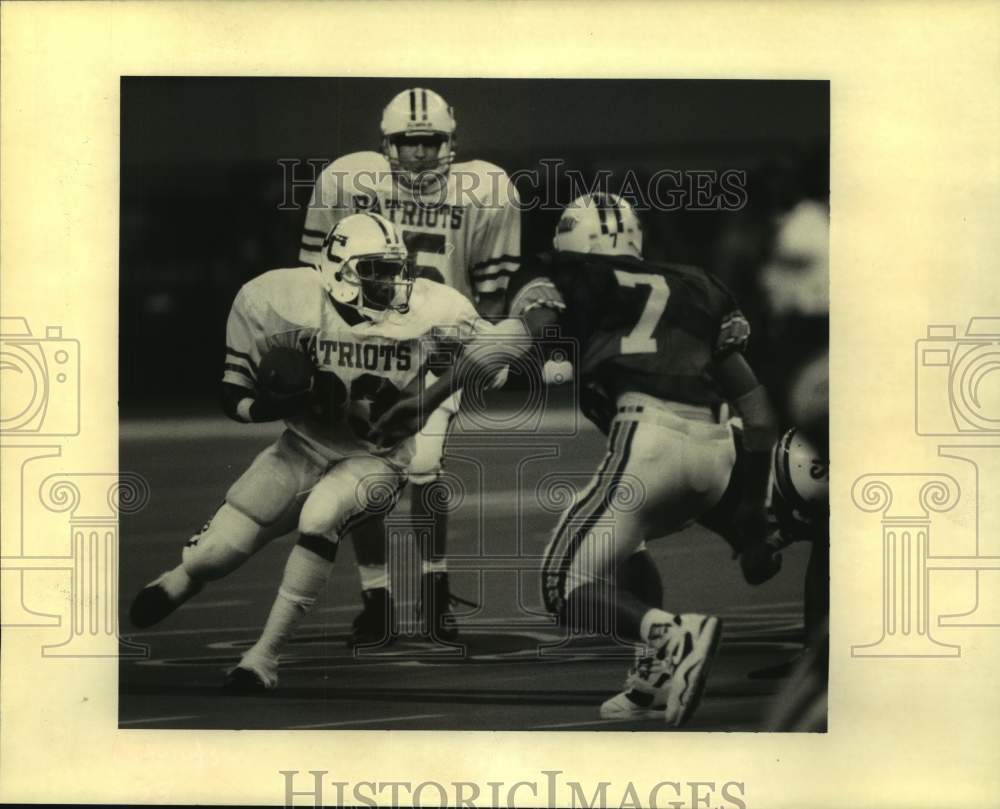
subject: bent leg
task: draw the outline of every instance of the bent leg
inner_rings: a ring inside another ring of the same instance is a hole
[[[446,562],[448,535],[449,488],[440,482],[446,441],[453,422],[458,402],[455,396],[432,413],[424,427],[415,437],[415,452],[408,469],[411,486],[411,519],[421,558],[420,610],[424,632],[434,639],[451,642],[457,635],[457,630],[451,617],[450,608],[452,600]]]
[[[339,461],[312,490],[302,508],[298,524],[300,537],[287,562],[277,596],[260,639],[243,657],[238,668],[254,672],[263,686],[272,687],[276,684],[278,659],[283,648],[304,616],[314,604],[327,579],[335,558],[340,537],[365,519],[391,509],[405,481],[404,474],[380,457],[356,456]]]
[[[309,458],[299,452],[283,437],[263,451],[230,489],[223,504],[208,522],[185,544],[180,565],[163,574],[140,591],[130,608],[130,619],[134,626],[144,628],[158,623],[201,590],[206,582],[219,579],[234,571],[268,542],[293,530],[304,494],[323,471]]]

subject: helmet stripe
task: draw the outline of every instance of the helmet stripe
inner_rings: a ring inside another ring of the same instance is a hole
[[[615,214],[617,225],[617,233],[624,233],[624,225],[618,199],[611,197],[611,206]]]
[[[602,235],[608,235],[609,232],[606,219],[607,212],[605,206],[605,197],[601,194],[593,194],[591,198],[595,202],[600,220],[600,227]]]
[[[422,116],[424,120],[428,120],[427,95],[427,89],[421,89]]]
[[[387,242],[392,243],[392,239],[389,232],[386,228],[379,217],[370,213],[365,214],[377,223],[379,228],[382,232]]]
[[[410,116],[411,120],[416,120],[416,94],[415,90],[409,90]]]

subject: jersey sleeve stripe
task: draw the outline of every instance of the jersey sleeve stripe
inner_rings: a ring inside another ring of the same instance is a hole
[[[506,275],[510,276],[516,274],[518,267],[509,264],[508,266],[488,268],[477,270],[473,270],[471,274],[475,280],[484,280],[491,279],[499,275]]]
[[[303,237],[306,238],[308,237],[321,239],[325,239],[326,235],[324,232],[307,228],[303,228]]]
[[[509,306],[509,313],[511,317],[519,317],[531,310],[543,306],[561,311],[567,308],[557,288],[550,279],[542,277],[532,281],[524,286],[514,297]]]
[[[252,356],[244,352],[237,351],[228,345],[225,352],[230,356],[244,360],[249,366],[251,370],[255,373],[257,372],[257,365]]]
[[[251,386],[255,383],[255,379],[248,371],[245,367],[226,362],[224,366],[225,371],[224,376],[224,381],[230,381],[247,387],[245,380],[249,381]],[[234,374],[239,376],[238,380],[233,379]]]
[[[491,293],[506,290],[508,283],[508,278],[496,278],[475,282],[474,287],[477,293]]]
[[[560,301],[539,301],[530,302],[523,306],[518,313],[518,317],[522,317],[534,310],[540,308],[546,308],[555,310],[561,312],[566,310],[566,305]]]
[[[243,378],[227,371],[223,377],[223,383],[234,385],[248,390],[248,395],[252,397],[256,392],[254,386]]]
[[[520,264],[520,257],[513,255],[502,255],[479,262],[472,267],[470,272],[474,273],[482,269],[501,263],[507,263]]]
[[[316,252],[320,252],[322,248],[320,245],[311,245],[303,242],[301,246],[302,251]]]

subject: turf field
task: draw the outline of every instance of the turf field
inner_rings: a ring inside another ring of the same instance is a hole
[[[556,521],[559,503],[553,475],[582,488],[604,451],[602,435],[561,408],[534,431],[494,438],[475,430],[460,430],[449,444],[451,487],[458,495],[450,526],[452,591],[477,603],[477,608],[459,607],[459,646],[451,647],[406,636],[390,647],[353,652],[343,642],[359,603],[359,583],[350,541],[343,543],[328,587],[284,657],[279,689],[258,697],[231,697],[220,692],[223,674],[255,640],[273,600],[292,538],[278,539],[230,577],[213,584],[156,628],[132,631],[125,616],[132,596],[141,586],[178,561],[182,545],[216,509],[229,485],[279,432],[273,425],[240,426],[217,416],[132,419],[121,423],[121,470],[141,473],[149,482],[152,497],[144,511],[122,518],[120,592],[123,637],[148,646],[147,659],[123,659],[120,668],[120,725],[124,728],[663,730],[662,720],[600,720],[597,705],[617,691],[631,660],[630,648],[584,638],[567,638],[541,613],[536,562]],[[802,584],[808,548],[795,545],[786,551],[782,574],[759,588],[746,586],[725,542],[698,526],[649,545],[664,577],[667,610],[711,612],[724,619],[723,640],[701,705],[685,730],[762,730],[783,681],[748,677],[752,671],[789,660],[800,646]],[[394,546],[395,590],[404,631],[410,629],[415,581],[412,545],[403,539]],[[404,528],[408,493],[391,522]]]

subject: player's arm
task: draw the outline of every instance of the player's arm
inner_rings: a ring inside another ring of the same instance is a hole
[[[734,406],[742,421],[742,440],[745,456],[746,482],[743,493],[743,499],[737,510],[737,520],[748,533],[763,534],[766,519],[764,508],[768,484],[771,450],[778,437],[777,418],[766,391],[741,353],[734,351],[719,358],[713,363],[712,374],[727,400]]]
[[[547,328],[557,323],[559,316],[565,309],[565,302],[552,280],[543,274],[542,270],[529,270],[525,269],[509,291],[508,317],[478,330],[467,344],[460,360],[451,371],[450,379],[453,386],[463,387],[478,380],[491,380],[505,367],[522,359],[532,348],[536,340],[544,335]]]
[[[459,328],[464,331],[459,352],[454,352],[454,359],[434,372],[437,377],[434,383],[398,400],[374,425],[375,443],[385,446],[389,446],[421,430],[429,415],[459,390],[472,385],[485,389],[502,387],[506,380],[507,367],[531,344],[530,336],[521,320],[514,317],[493,325],[478,315],[470,307],[469,312],[457,320],[463,321]]]
[[[242,423],[261,423],[285,419],[299,414],[307,402],[310,390],[305,388],[301,393],[281,397],[275,396],[265,391],[251,390],[241,386],[223,382],[220,394],[220,399],[223,410],[229,418]]]
[[[220,393],[220,401],[223,410],[229,418],[242,423],[268,422],[290,417],[301,410],[309,391],[280,396],[270,394],[260,383],[259,373],[262,359],[268,348],[267,334],[252,294],[245,286],[235,299],[227,321],[225,366]]]
[[[299,262],[306,265],[316,265],[324,240],[335,224],[350,213],[341,203],[343,197],[340,176],[330,171],[325,171],[320,174],[313,188],[304,224],[299,254]]]
[[[473,232],[469,260],[469,276],[478,311],[483,317],[494,319],[502,318],[509,280],[516,271],[520,262],[521,228],[520,203],[516,189],[505,174],[502,179],[506,185],[499,189],[500,198],[494,206],[484,208],[485,221]]]

